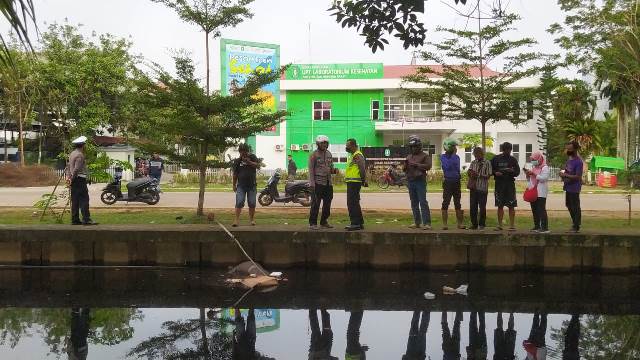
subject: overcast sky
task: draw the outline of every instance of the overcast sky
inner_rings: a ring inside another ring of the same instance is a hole
[[[326,11],[330,4],[331,0],[257,0],[250,6],[255,16],[236,27],[223,30],[223,37],[235,39],[279,44],[281,48],[281,63],[310,63],[381,62],[385,64],[410,64],[413,49],[404,50],[399,42],[394,42],[384,50],[373,54],[354,30],[342,29]],[[45,30],[48,23],[67,21],[71,24],[82,24],[82,32],[88,36],[94,31],[128,38],[133,44],[133,51],[165,67],[172,68],[172,51],[183,49],[191,53],[199,68],[204,68],[204,35],[194,26],[182,22],[173,11],[148,0],[34,0],[40,29]],[[508,5],[509,10],[521,14],[522,20],[517,24],[518,30],[517,37],[529,36],[539,40],[539,50],[550,52],[558,51],[550,35],[544,31],[552,23],[562,21],[563,15],[555,0],[501,0]],[[431,30],[427,36],[429,40],[436,40],[440,37],[432,30],[437,26],[465,26],[466,20],[455,14],[450,5],[463,11],[471,6],[455,5],[453,0],[427,0],[424,18],[427,28]],[[212,40],[212,83],[219,87],[219,39]]]

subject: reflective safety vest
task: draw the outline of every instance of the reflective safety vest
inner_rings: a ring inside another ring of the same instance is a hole
[[[363,156],[362,152],[358,150],[353,153],[349,155],[346,167],[345,178],[345,182],[356,182],[361,183],[362,179],[360,171],[358,164],[353,162],[353,157],[357,155]]]

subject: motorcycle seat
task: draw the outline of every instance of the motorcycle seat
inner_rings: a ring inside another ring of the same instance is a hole
[[[136,188],[144,185],[151,182],[152,180],[151,178],[147,177],[142,177],[144,178],[139,178],[135,179],[127,184],[126,186],[128,190],[130,189],[134,189]]]
[[[304,180],[298,180],[296,181],[291,181],[286,183],[285,188],[285,189],[289,189],[293,187],[303,186],[308,185],[308,181]]]

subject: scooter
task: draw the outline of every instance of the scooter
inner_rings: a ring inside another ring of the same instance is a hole
[[[290,203],[288,202],[298,203],[306,207],[311,206],[311,190],[308,181],[288,181],[285,186],[285,192],[283,196],[279,195],[278,186],[281,176],[279,172],[275,172],[268,181],[264,189],[259,193],[258,202],[263,206],[268,206],[274,202]]]
[[[123,169],[119,167],[115,169],[114,180],[107,185],[103,190],[101,196],[101,201],[107,205],[112,205],[119,201],[134,202],[141,202],[151,205],[158,204],[160,197],[157,180],[152,178],[146,177],[135,179],[127,184],[127,194],[123,194],[121,190],[121,182]]]

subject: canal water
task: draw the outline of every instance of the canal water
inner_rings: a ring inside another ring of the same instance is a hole
[[[528,353],[536,353],[537,359],[640,359],[640,305],[637,276],[606,276],[575,274],[432,272],[290,272],[285,274],[289,281],[267,292],[251,292],[226,286],[224,272],[175,269],[86,269],[77,270],[0,269],[0,359],[408,359],[525,359]],[[467,295],[443,295],[442,286],[456,286],[469,285]],[[433,292],[437,299],[424,299],[425,291]]]

